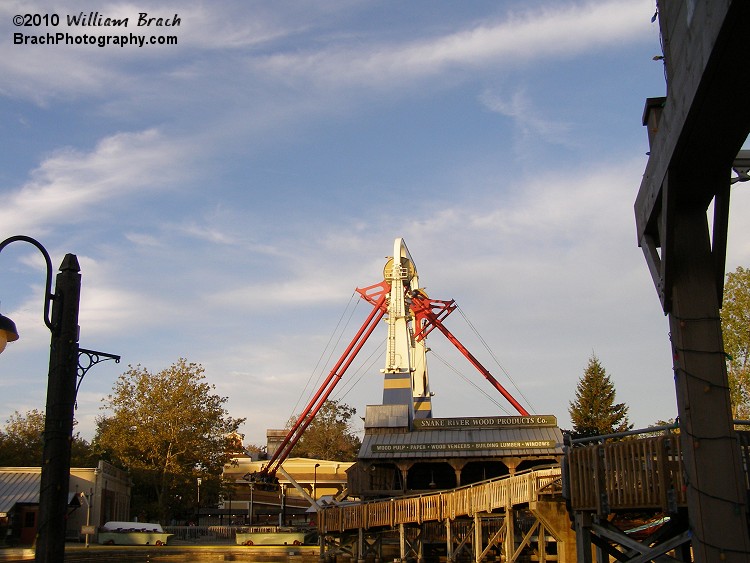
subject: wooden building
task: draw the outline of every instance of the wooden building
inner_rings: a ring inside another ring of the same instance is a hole
[[[367,405],[365,421],[365,434],[358,457],[358,463],[349,470],[349,495],[365,499],[400,496],[417,492],[454,488],[544,465],[557,464],[561,460],[563,438],[554,416],[545,415],[410,419],[409,405]]]

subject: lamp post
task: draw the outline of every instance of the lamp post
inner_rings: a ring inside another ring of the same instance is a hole
[[[197,506],[196,525],[200,526],[200,489],[202,481],[202,478],[198,477],[197,480]]]
[[[279,523],[279,527],[286,526],[286,491],[287,485],[282,483],[280,486],[280,504]]]
[[[313,500],[315,500],[317,505],[317,469],[320,465],[319,463],[315,463],[314,468],[314,472],[313,493]]]
[[[57,275],[54,295],[52,291],[52,269],[50,255],[39,242],[27,236],[17,235],[0,242],[0,253],[9,244],[18,241],[30,243],[42,253],[47,266],[43,318],[51,333],[43,452],[35,558],[36,562],[59,563],[64,557],[67,509],[70,474],[70,458],[76,396],[79,385],[88,369],[101,361],[112,359],[119,363],[119,356],[82,349],[78,345],[78,323],[81,277],[77,256],[66,253]],[[7,343],[17,340],[19,336],[14,323],[0,314],[0,353]],[[81,364],[81,356],[86,356],[89,362]]]
[[[254,508],[253,503],[254,483],[250,483],[250,499],[248,508],[249,516],[249,522],[250,526],[253,526],[253,520]]]

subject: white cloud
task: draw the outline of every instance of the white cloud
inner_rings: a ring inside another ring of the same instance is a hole
[[[653,2],[635,1],[582,2],[527,10],[485,23],[458,22],[452,31],[417,38],[403,43],[386,43],[335,34],[301,49],[296,42],[317,25],[324,29],[338,11],[352,10],[342,6],[268,10],[259,4],[233,3],[216,9],[197,4],[163,2],[146,8],[134,3],[107,4],[106,16],[135,19],[140,11],[163,15],[179,14],[183,24],[174,30],[179,40],[176,46],[108,48],[71,46],[48,49],[6,45],[0,48],[0,69],[6,79],[0,90],[9,96],[33,99],[43,105],[56,98],[106,99],[109,107],[149,98],[162,99],[166,91],[177,104],[188,88],[201,90],[211,97],[219,90],[229,99],[240,84],[250,105],[234,99],[232,105],[256,106],[259,96],[266,102],[258,117],[267,117],[274,104],[303,103],[297,96],[284,101],[275,90],[269,98],[256,88],[271,76],[284,86],[302,87],[309,96],[337,91],[339,100],[352,88],[377,88],[381,96],[384,90],[399,91],[439,75],[442,82],[458,78],[455,72],[513,68],[543,59],[548,61],[603,48],[616,47],[652,31],[648,24]],[[112,31],[103,27],[65,28],[73,33],[104,34]],[[22,8],[15,6],[4,9],[3,24],[10,28],[11,15]],[[59,6],[38,2],[37,10],[65,11]],[[145,63],[139,72],[133,70],[133,61]],[[145,33],[131,24],[127,32]],[[315,96],[307,105],[325,101]],[[227,81],[226,68],[236,69]],[[154,60],[159,61],[156,71],[149,70]],[[168,33],[167,28],[159,28],[158,34]],[[328,109],[338,106],[329,99]],[[213,75],[216,80],[203,82]]]
[[[92,151],[86,152],[71,148],[59,150],[44,160],[32,173],[31,179],[18,189],[9,192],[0,213],[0,223],[6,232],[25,232],[39,229],[43,231],[60,224],[75,224],[86,220],[102,202],[127,201],[136,193],[150,190],[157,191],[173,184],[184,171],[173,165],[176,160],[190,161],[180,144],[166,138],[154,128],[137,133],[120,133],[103,138]]]
[[[559,58],[608,45],[615,46],[648,32],[646,12],[652,7],[646,2],[588,2],[536,11],[530,10],[496,24],[484,24],[437,37],[422,39],[399,45],[348,45],[299,54],[282,53],[267,57],[260,67],[285,78],[302,77],[315,83],[339,86],[349,84],[376,86],[401,87],[422,78],[445,73],[452,69],[494,66],[512,68],[542,57]]]
[[[496,93],[487,90],[480,95],[480,102],[486,107],[492,111],[507,117],[513,121],[520,146],[515,147],[518,154],[526,154],[533,153],[534,146],[541,142],[563,146],[569,146],[574,143],[570,138],[570,125],[562,122],[547,118],[539,108],[534,108],[530,100],[523,90],[518,90],[508,97],[504,97]]]

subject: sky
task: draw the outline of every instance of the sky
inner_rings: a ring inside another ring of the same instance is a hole
[[[232,417],[244,417],[245,443],[264,444],[266,428],[280,428],[303,407],[370,311],[354,289],[380,282],[395,239],[404,238],[429,296],[456,300],[459,307],[444,323],[531,413],[556,415],[560,427],[570,428],[569,405],[589,360],[595,354],[607,372],[636,429],[677,415],[667,325],[636,236],[633,206],[648,156],[647,133],[641,122],[645,99],[666,93],[654,0],[392,1],[155,1],[4,1],[0,5],[0,239],[21,234],[41,241],[57,269],[66,253],[76,254],[81,265],[80,347],[120,355],[123,361],[99,363],[86,374],[77,397],[76,430],[90,441],[105,397],[129,364],[157,372],[183,358],[201,365]],[[14,320],[22,337],[0,356],[0,424],[14,413],[44,408],[50,334],[42,320],[45,271],[43,256],[30,244],[15,242],[0,253],[0,312]],[[434,417],[514,415],[512,407],[436,332],[427,342]],[[357,409],[354,429],[360,432],[366,404],[381,404],[385,324],[330,396]],[[750,264],[750,190],[734,184],[726,271]],[[177,38],[169,44],[17,44],[15,34],[45,36],[48,32],[105,42],[107,36]],[[127,19],[128,26],[80,26],[81,17]]]

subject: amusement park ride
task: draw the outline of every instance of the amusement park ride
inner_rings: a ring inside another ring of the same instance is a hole
[[[403,239],[397,238],[394,244],[393,257],[389,258],[384,268],[384,279],[379,283],[356,290],[360,297],[372,305],[372,309],[360,328],[317,391],[262,470],[246,477],[258,487],[275,487],[277,482],[275,475],[379,323],[385,316],[387,324],[386,359],[384,370],[383,405],[408,404],[409,420],[432,418],[432,408],[426,357],[426,337],[435,329],[441,332],[515,409],[522,416],[529,416],[528,412],[492,375],[445,326],[443,321],[456,307],[456,302],[431,299],[420,286],[416,266]]]

